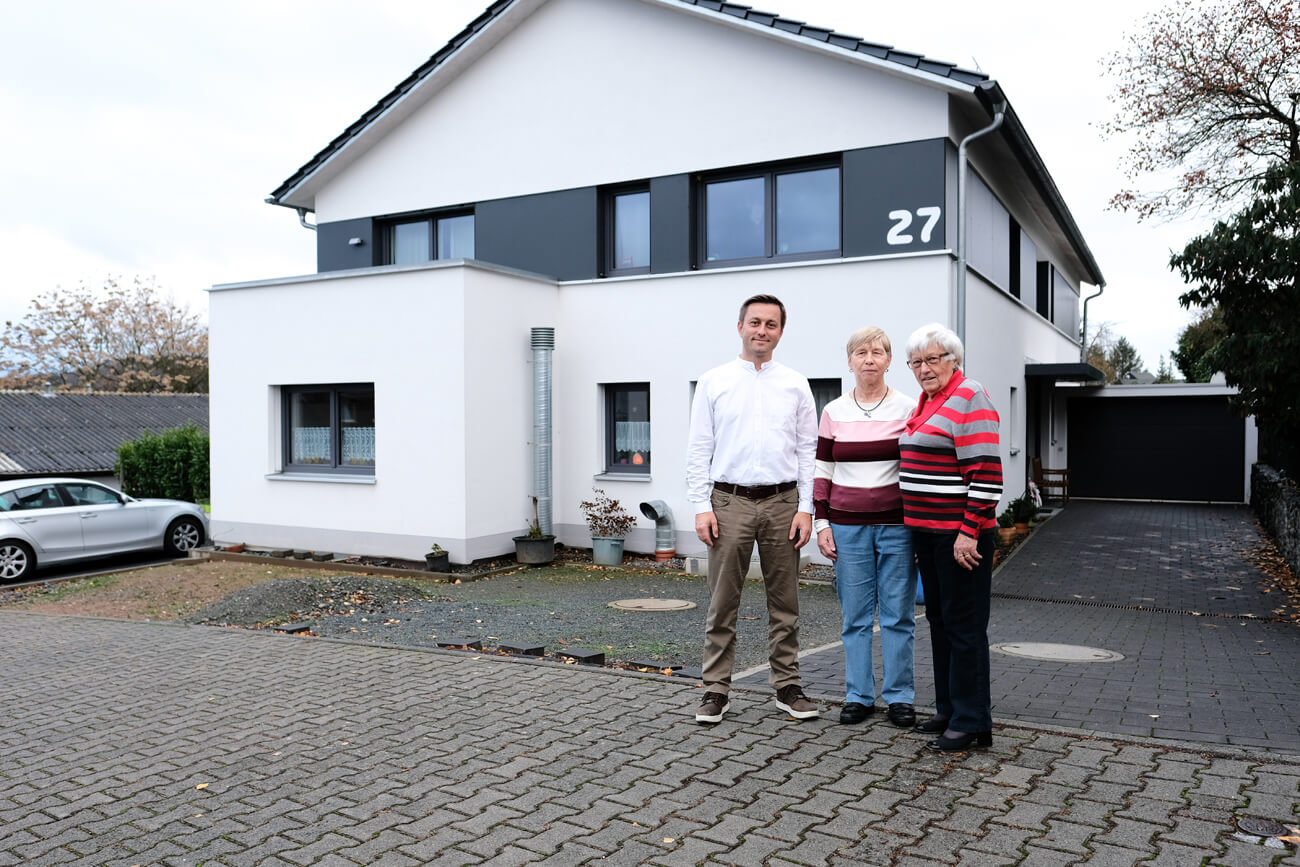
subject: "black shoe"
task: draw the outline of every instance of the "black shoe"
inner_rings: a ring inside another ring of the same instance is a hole
[[[950,738],[942,735],[926,744],[928,748],[935,751],[948,752],[964,751],[972,746],[987,747],[992,745],[992,736],[991,731],[972,733],[960,733],[958,737]]]
[[[913,731],[924,734],[940,734],[946,730],[948,725],[949,719],[936,716],[922,723],[915,725]]]
[[[912,704],[899,702],[889,704],[886,712],[889,720],[893,725],[902,728],[911,728],[916,725],[916,714]]]
[[[850,702],[843,705],[839,719],[840,724],[856,724],[862,722],[872,715],[875,711],[874,705],[866,705],[856,702]]]

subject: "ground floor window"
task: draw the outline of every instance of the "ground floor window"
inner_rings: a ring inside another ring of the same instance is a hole
[[[816,416],[819,424],[822,412],[829,403],[842,395],[842,380],[838,378],[825,378],[823,379],[810,379],[809,383],[814,399]]]
[[[285,470],[373,474],[375,466],[375,421],[373,384],[284,386],[282,392]]]
[[[606,472],[623,473],[649,473],[651,464],[650,399],[648,383],[623,383],[604,385],[606,430]]]

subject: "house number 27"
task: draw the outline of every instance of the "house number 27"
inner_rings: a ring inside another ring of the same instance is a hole
[[[895,210],[888,213],[888,217],[894,224],[887,233],[886,241],[890,245],[906,245],[912,243],[914,239],[913,235],[905,231],[911,226],[914,218],[912,212],[908,210]],[[920,239],[922,243],[928,243],[931,239],[932,233],[942,213],[942,208],[935,206],[928,206],[915,209],[915,217],[926,219],[920,230]]]

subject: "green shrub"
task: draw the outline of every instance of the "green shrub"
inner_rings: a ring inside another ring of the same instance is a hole
[[[123,491],[133,497],[163,497],[194,502],[210,498],[209,436],[193,424],[167,430],[158,435],[147,433],[118,447],[114,470],[121,482]]]

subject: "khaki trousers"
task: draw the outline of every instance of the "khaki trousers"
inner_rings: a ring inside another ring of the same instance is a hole
[[[741,592],[756,544],[765,584],[769,623],[770,684],[776,689],[800,683],[798,668],[798,552],[788,534],[798,506],[797,488],[757,501],[714,490],[711,499],[720,534],[708,554],[708,585],[710,596],[703,664],[704,691],[729,694],[736,649],[736,628]]]

